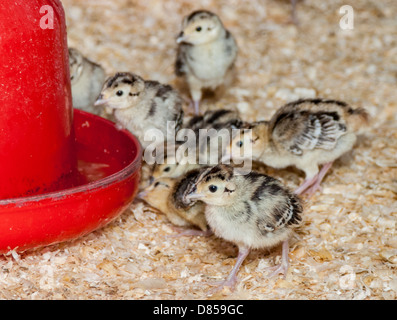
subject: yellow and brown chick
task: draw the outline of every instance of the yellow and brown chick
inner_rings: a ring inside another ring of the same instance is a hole
[[[177,76],[184,76],[188,84],[193,101],[196,114],[199,114],[199,105],[202,95],[202,89],[208,89],[215,90],[220,86],[231,82],[233,65],[236,59],[238,50],[236,42],[232,34],[226,29],[218,16],[210,11],[204,10],[199,10],[193,12],[184,18],[182,24],[182,30],[177,38],[178,48],[175,66],[175,72]]]
[[[195,162],[190,163],[188,162],[183,162],[179,161],[180,157],[178,153],[178,149],[182,147],[182,142],[178,141],[170,141],[163,149],[157,150],[151,168],[151,174],[149,178],[150,183],[157,179],[162,178],[178,178],[187,172],[193,169],[199,168],[201,166]]]
[[[105,71],[100,65],[95,63],[84,57],[81,52],[74,48],[69,48],[69,56],[70,76],[72,93],[73,107],[92,113],[99,115],[101,110],[95,107],[94,104],[101,91],[105,78]]]
[[[198,228],[202,231],[197,232],[196,230],[187,230],[182,235],[206,235],[209,231],[204,213],[204,203],[200,202],[184,202],[184,196],[187,190],[188,190],[195,179],[199,171],[195,170],[191,170],[179,178],[166,178],[164,177],[157,179],[148,187],[137,196],[153,207],[164,213],[170,221],[173,224],[180,227],[191,227],[193,226]]]
[[[176,157],[166,157],[164,163],[155,164],[153,167],[150,179],[153,181],[157,179],[164,178],[177,178],[189,171],[201,167],[201,164],[191,163],[178,163]],[[171,158],[173,159],[171,162]]]
[[[168,130],[173,122],[177,131],[183,122],[183,118],[182,99],[177,91],[173,89],[170,85],[162,84],[156,81],[146,80],[135,74],[124,72],[119,72],[106,80],[101,93],[95,105],[105,105],[113,111],[115,119],[124,127],[136,135],[145,149],[153,140],[145,139],[145,133],[151,129],[156,129],[160,131],[165,140],[173,130]]]
[[[218,165],[211,168],[204,169],[185,195],[186,201],[202,201],[206,203],[205,216],[212,231],[219,237],[236,244],[239,250],[237,261],[231,273],[222,286],[234,287],[237,279],[237,273],[242,263],[252,249],[270,248],[282,243],[282,261],[280,265],[275,267],[270,277],[281,273],[286,274],[289,265],[288,254],[288,240],[291,236],[294,228],[300,225],[301,221],[302,206],[299,197],[285,187],[277,180],[269,176],[253,171],[246,175],[239,174],[238,169],[225,165]]]
[[[322,180],[334,161],[344,154],[352,149],[356,141],[356,132],[368,122],[368,114],[363,108],[354,109],[344,102],[335,100],[317,99],[302,99],[287,104],[280,108],[269,121],[264,121],[248,124],[242,127],[242,132],[234,137],[223,160],[229,158],[242,160],[248,156],[269,166],[276,168],[284,168],[290,166],[294,166],[303,171],[306,177],[304,182],[295,192],[300,195],[305,192],[312,196],[319,188]],[[319,165],[323,165],[320,171]]]

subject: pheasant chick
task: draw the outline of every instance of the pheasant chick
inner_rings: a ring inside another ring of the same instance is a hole
[[[368,122],[368,113],[362,108],[354,109],[344,102],[334,100],[318,99],[302,99],[287,104],[280,108],[269,121],[258,122],[244,125],[242,132],[234,137],[223,160],[229,158],[242,160],[247,157],[247,152],[241,150],[249,150],[253,160],[260,161],[269,166],[276,168],[284,168],[290,166],[294,166],[303,171],[306,177],[304,183],[295,191],[298,195],[307,192],[311,197],[319,188],[322,180],[334,161],[344,154],[352,149],[356,141],[357,131]],[[319,165],[323,165],[320,171]]]
[[[232,110],[224,109],[219,109],[215,110],[208,110],[202,115],[196,115],[186,120],[181,128],[192,129],[197,135],[200,129],[212,129],[219,130],[225,128],[229,129],[232,128],[239,127],[242,121],[238,112]]]
[[[229,145],[233,130],[241,126],[242,122],[238,113],[234,111],[223,109],[206,111],[203,115],[196,115],[184,124],[183,128],[177,134],[188,137],[193,131],[195,139],[189,139],[192,143],[186,145],[190,148],[195,150],[196,162],[203,165],[211,165],[213,166],[219,163],[228,145]]]
[[[94,104],[101,91],[101,89],[105,80],[105,71],[101,66],[91,61],[82,55],[77,49],[69,48],[69,55],[70,75],[72,95],[73,104],[74,108],[81,109],[85,111],[99,115],[101,114],[101,109],[95,108]]]
[[[150,179],[152,181],[156,180],[160,178],[178,178],[189,171],[201,167],[201,165],[193,163],[193,164],[187,162],[182,164],[177,162],[174,157],[174,161],[170,161],[170,157],[166,158],[164,163],[154,165]]]
[[[197,227],[203,232],[193,232],[196,230],[188,230],[183,234],[188,235],[198,235],[205,234],[208,230],[207,224],[204,213],[204,202],[187,203],[183,202],[183,198],[185,191],[191,180],[198,173],[193,170],[188,173],[179,179],[171,178],[160,178],[156,180],[147,188],[139,194],[139,197],[153,207],[164,213],[170,221],[173,224],[180,227]]]
[[[182,100],[178,92],[169,85],[165,85],[155,81],[145,80],[139,76],[131,73],[116,73],[115,75],[107,79],[101,93],[95,105],[104,105],[113,110],[115,119],[124,127],[137,136],[144,149],[152,142],[152,136],[145,139],[145,134],[148,130],[153,129],[160,130],[163,138],[156,142],[160,143],[169,137],[174,138],[170,125],[175,124],[174,130],[178,130],[183,121],[183,117]]]
[[[232,70],[237,56],[238,49],[234,38],[230,32],[226,29],[218,16],[210,11],[202,10],[198,10],[183,18],[182,29],[177,39],[178,46],[177,55],[175,66],[175,72],[177,76],[183,76],[188,84],[193,101],[196,115],[199,113],[199,105],[202,95],[202,89],[209,89],[214,90],[223,84],[229,85],[232,79],[233,74]]]
[[[237,261],[232,271],[222,286],[234,287],[237,280],[237,273],[242,263],[252,249],[270,248],[282,243],[282,261],[280,266],[275,267],[270,277],[280,273],[286,274],[289,265],[288,256],[288,241],[293,231],[301,222],[302,205],[298,196],[287,189],[277,180],[269,176],[252,171],[247,175],[240,175],[236,169],[227,165],[218,165],[214,167],[202,170],[194,186],[190,188],[186,196],[188,200],[199,200],[206,203],[205,216],[210,227],[216,235],[237,245],[239,250]]]
[[[168,148],[161,153],[162,158],[157,161],[153,167],[151,181],[163,177],[177,178],[190,170],[195,169],[208,164],[208,155],[210,158],[210,143],[202,143],[200,148],[200,142],[196,138],[200,136],[200,130],[228,130],[228,138],[230,139],[232,128],[240,127],[241,120],[237,112],[224,109],[207,111],[202,115],[193,116],[184,123],[182,129],[178,131],[178,135],[182,134],[188,136],[185,130],[192,130],[195,136],[191,144],[187,142],[186,147],[191,146],[195,151],[194,158],[184,157],[187,155],[184,148],[182,149],[182,143],[177,141],[172,145],[168,145]],[[224,150],[221,143],[217,145],[220,147],[217,153],[218,158],[216,160],[213,165],[218,164]],[[204,154],[206,151],[207,157],[205,163],[200,164],[200,154]],[[181,149],[184,154],[179,153]]]

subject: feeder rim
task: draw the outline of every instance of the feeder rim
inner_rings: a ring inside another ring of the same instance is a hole
[[[137,149],[135,157],[129,164],[119,171],[112,174],[106,177],[80,186],[69,188],[64,190],[51,192],[38,195],[5,199],[0,200],[0,206],[15,205],[24,206],[29,203],[41,201],[47,199],[53,201],[58,201],[66,198],[72,195],[90,190],[104,188],[111,184],[121,181],[138,169],[141,163],[142,153],[142,147],[138,139],[132,133],[125,129],[119,130],[119,131],[128,136],[134,143]],[[106,122],[110,125],[116,126],[113,122],[105,118],[97,117],[96,121]],[[73,109],[76,112],[88,115],[93,115],[93,114],[80,110]]]

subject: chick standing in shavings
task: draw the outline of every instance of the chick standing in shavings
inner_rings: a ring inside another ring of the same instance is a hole
[[[353,148],[357,138],[357,132],[368,123],[368,113],[362,108],[354,109],[344,102],[335,100],[319,99],[302,99],[287,104],[279,109],[273,116],[270,121],[262,121],[242,126],[242,133],[234,137],[223,160],[230,158],[243,160],[246,156],[242,150],[252,150],[251,158],[274,168],[284,168],[290,166],[294,166],[303,171],[306,177],[302,185],[294,191],[298,194],[306,193],[311,197],[320,187],[321,182],[334,161]],[[322,165],[321,171],[318,169]]]
[[[175,72],[177,76],[183,76],[187,81],[193,101],[195,113],[199,115],[199,107],[203,89],[208,89],[215,90],[222,85],[226,86],[230,85],[233,77],[233,68],[237,55],[238,50],[236,42],[232,34],[226,29],[218,16],[210,11],[202,10],[198,10],[193,12],[184,18],[182,24],[182,30],[177,38],[178,48],[175,66]]]
[[[172,131],[169,125],[173,123],[177,132],[183,121],[184,113],[182,107],[182,100],[177,91],[173,89],[170,85],[162,84],[156,81],[145,80],[139,76],[134,74],[125,72],[126,73],[117,73],[113,76],[108,78],[105,83],[98,99],[95,104],[98,105],[104,105],[114,113],[114,117],[121,126],[127,129],[137,136],[144,149],[153,141],[145,141],[145,133],[152,129],[160,130],[164,140],[156,142],[160,143],[168,138],[173,139]]]
[[[301,216],[302,210],[301,201],[297,195],[290,191],[277,180],[269,176],[253,171],[246,175],[239,174],[237,169],[227,165],[219,165],[214,167],[201,170],[201,173],[184,197],[189,201],[202,201],[206,203],[205,216],[210,227],[216,235],[237,245],[239,250],[237,261],[232,271],[226,280],[222,283],[221,288],[225,286],[233,288],[237,280],[237,274],[241,265],[252,249],[270,248],[282,244],[282,255],[281,264],[272,268],[272,272],[269,277],[282,273],[286,275],[289,266],[288,251],[288,240],[291,236],[294,229],[300,225],[302,220]]]

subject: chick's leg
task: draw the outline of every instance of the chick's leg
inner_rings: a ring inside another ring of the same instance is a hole
[[[199,110],[200,103],[202,96],[202,90],[201,86],[196,83],[196,81],[191,81],[190,84],[190,89],[191,95],[193,102],[195,114],[197,115],[200,113]]]
[[[189,107],[194,110],[194,115],[199,115],[200,113],[199,106],[200,108],[200,100],[191,100],[190,103]]]
[[[303,166],[297,168],[305,172],[306,179],[305,180],[294,192],[296,194],[300,195],[304,193],[308,189],[316,182],[318,178],[319,170],[318,165],[314,163],[307,163]]]
[[[329,162],[329,163],[324,164],[321,169],[317,176],[317,178],[315,182],[310,188],[306,190],[306,193],[311,197],[317,190],[321,189],[320,185],[322,181],[326,174],[332,166],[333,162]]]
[[[250,249],[245,247],[239,247],[239,251],[236,263],[231,272],[225,281],[224,281],[213,291],[218,291],[223,289],[225,287],[229,287],[233,290],[235,286],[237,281],[237,274],[243,262],[246,258],[250,252]]]
[[[285,240],[282,245],[282,256],[280,265],[273,267],[268,268],[271,272],[267,277],[267,278],[271,278],[281,273],[283,274],[285,279],[289,266],[289,255],[288,257],[289,251],[289,247],[288,240]]]
[[[318,174],[317,174],[311,178],[305,180],[294,192],[296,194],[300,195],[302,194],[309,188],[317,181],[317,178]]]
[[[200,100],[194,100],[193,102],[195,115],[199,115],[200,113],[199,108],[200,104]]]
[[[229,286],[234,287],[235,284],[237,280],[237,274],[243,262],[249,254],[250,250],[249,248],[239,248],[239,251],[236,263],[228,277],[224,283],[225,286]]]

